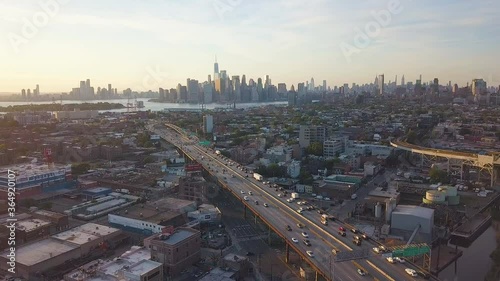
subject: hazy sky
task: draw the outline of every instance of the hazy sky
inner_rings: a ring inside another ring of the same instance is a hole
[[[424,82],[438,77],[443,84],[449,81],[463,85],[474,78],[482,78],[497,87],[500,83],[498,64],[500,45],[500,0],[418,0],[374,0],[352,1],[316,0],[45,0],[0,0],[0,92],[19,92],[23,88],[33,88],[39,83],[42,92],[67,92],[79,85],[79,81],[89,78],[95,88],[111,83],[120,90],[130,87],[137,90],[175,87],[179,82],[185,85],[187,77],[204,81],[213,73],[214,56],[217,55],[221,71],[226,69],[229,75],[247,75],[247,79],[270,76],[274,84],[285,82],[287,86],[315,78],[316,85],[326,78],[329,86],[351,83],[373,83],[376,74],[385,74],[387,82],[404,74],[407,81],[413,81],[422,73]],[[366,27],[372,28],[368,42],[355,41]],[[388,21],[376,20],[373,11],[392,15]],[[52,9],[43,9],[39,3],[52,3]],[[351,56],[347,51],[340,46],[350,46]],[[33,33],[30,22],[38,29]],[[389,9],[390,4],[397,8]]]

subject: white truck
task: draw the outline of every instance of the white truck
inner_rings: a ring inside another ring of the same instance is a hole
[[[263,176],[257,173],[254,173],[253,176],[256,180],[261,181],[263,180]]]
[[[328,215],[324,214],[321,216],[321,223],[324,225],[328,225]]]
[[[296,199],[300,198],[299,197],[299,194],[295,192],[291,193],[291,198]]]

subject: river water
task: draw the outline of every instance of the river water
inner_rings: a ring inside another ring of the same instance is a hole
[[[467,248],[458,247],[463,251],[463,256],[458,260],[457,267],[457,276],[455,277],[455,270],[454,263],[440,273],[439,276],[440,280],[445,281],[483,281],[492,264],[492,261],[489,256],[496,247],[497,245],[495,237],[496,232],[493,225],[491,226],[475,241]]]
[[[147,98],[140,98],[136,101],[144,101],[144,107],[137,110],[145,111],[149,110],[154,111],[161,111],[167,108],[170,109],[201,109],[201,104],[175,103],[165,103],[149,102]],[[112,99],[110,100],[88,100],[84,101],[78,100],[63,100],[61,104],[95,103],[99,102],[118,103],[123,104],[125,107],[129,101],[128,99]],[[247,108],[264,106],[269,105],[277,105],[279,106],[288,104],[286,102],[268,102],[264,103],[237,103],[235,108]],[[46,102],[0,102],[0,107],[3,107],[17,105],[40,104],[50,104],[54,102],[48,101]],[[213,104],[204,104],[205,109],[227,108],[227,105],[221,104],[211,103]],[[127,112],[128,108],[123,108],[125,109],[107,110],[101,112]],[[131,99],[130,102],[134,103],[136,99]],[[57,103],[61,102],[56,100],[56,104]]]

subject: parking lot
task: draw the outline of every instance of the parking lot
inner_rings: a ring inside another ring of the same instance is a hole
[[[259,234],[253,229],[253,227],[248,224],[244,225],[239,225],[232,228],[233,233],[238,237],[236,238],[249,238],[255,236]]]

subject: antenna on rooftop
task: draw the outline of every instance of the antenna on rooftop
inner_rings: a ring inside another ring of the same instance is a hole
[[[44,150],[44,154],[45,158],[48,168],[53,168],[54,166],[53,160],[52,157],[52,153],[51,148],[45,148]]]

